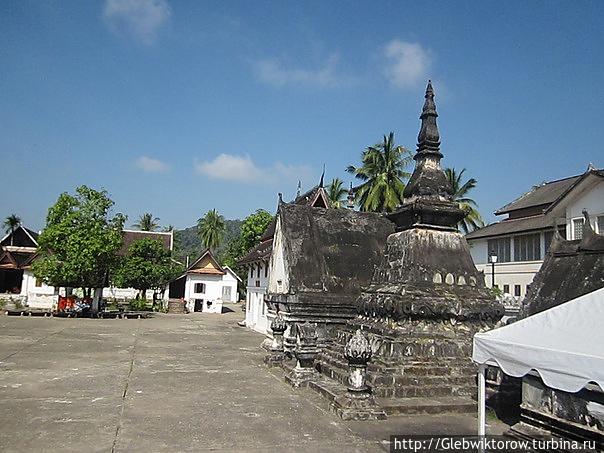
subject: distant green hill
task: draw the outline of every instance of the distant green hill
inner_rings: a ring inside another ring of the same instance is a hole
[[[174,231],[174,258],[186,265],[186,256],[189,255],[191,263],[200,256],[204,249],[197,233],[197,226],[193,226],[185,229]],[[235,220],[225,220],[225,225],[226,229],[224,238],[222,243],[215,252],[218,257],[222,255],[232,241],[239,237],[242,221],[236,218]]]

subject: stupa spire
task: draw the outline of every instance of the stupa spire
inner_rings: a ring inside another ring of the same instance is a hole
[[[417,151],[418,153],[427,154],[427,153],[435,155],[439,158],[443,156],[440,152],[440,137],[436,119],[438,116],[434,99],[434,92],[431,81],[429,79],[425,94],[425,100],[420,118],[421,120],[421,127],[418,136],[418,146]]]

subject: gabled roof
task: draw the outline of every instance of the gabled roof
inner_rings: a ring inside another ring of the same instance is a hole
[[[582,176],[578,175],[562,179],[548,182],[534,187],[529,191],[525,193],[515,200],[496,211],[495,214],[499,215],[513,211],[532,207],[543,206],[545,208],[552,203]]]
[[[242,280],[229,266],[226,265],[222,267],[229,272],[230,272],[241,284]]]
[[[219,264],[217,260],[212,253],[210,249],[206,249],[198,259],[192,263],[186,271],[186,274],[220,275],[226,274],[226,270]]]
[[[11,246],[11,236],[13,236],[13,246],[32,247],[37,247],[39,234],[21,225],[14,230],[14,232],[5,235],[0,242],[0,246]]]
[[[18,269],[18,265],[16,261],[10,252],[4,250],[0,250],[0,269]]]
[[[547,213],[552,211],[559,203],[575,189],[584,183],[588,178],[595,177],[600,179],[604,179],[604,170],[588,169],[584,174],[579,177],[558,196],[547,208],[545,212]]]
[[[307,192],[296,197],[293,203],[299,205],[304,205],[308,206],[326,208],[331,208],[329,198],[325,189],[321,184],[312,188]]]
[[[342,295],[346,294],[351,295],[358,294],[363,286],[369,284],[375,268],[383,256],[386,239],[394,230],[394,224],[380,214],[354,211],[346,209],[327,209],[301,205],[284,203],[279,206],[280,231],[283,238],[285,258],[289,271],[289,289],[291,293],[317,292]]]

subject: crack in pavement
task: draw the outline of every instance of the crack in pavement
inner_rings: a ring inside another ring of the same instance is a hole
[[[116,428],[115,435],[112,445],[111,452],[115,453],[120,433],[122,428],[123,416],[125,411],[126,399],[127,394],[129,386],[130,380],[133,370],[136,351],[140,330],[141,321],[139,318],[137,328],[134,334],[134,340],[131,348],[130,361],[129,369],[127,374],[123,392],[121,404],[120,411]]]

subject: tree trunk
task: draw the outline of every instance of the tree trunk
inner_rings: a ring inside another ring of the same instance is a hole
[[[144,300],[146,300],[146,291],[148,290],[144,289],[141,289],[141,298]]]
[[[103,288],[95,288],[94,291],[94,295],[92,300],[91,311],[94,314],[98,313],[100,309],[100,300],[101,302]]]

